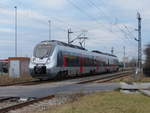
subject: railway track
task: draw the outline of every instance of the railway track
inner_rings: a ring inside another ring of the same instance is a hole
[[[29,84],[34,82],[38,82],[40,80],[34,80],[36,81],[32,81],[22,82],[13,83],[5,84],[0,84],[0,87],[12,86],[16,85]]]
[[[1,87],[13,86],[18,85],[37,85],[46,83],[55,82],[51,80],[44,81],[36,80],[32,80],[34,81],[21,82],[8,84],[0,84],[0,88]]]
[[[41,101],[42,101],[54,98],[55,96],[56,95],[52,95],[44,97],[31,100],[17,104],[6,107],[0,109],[0,113],[6,113],[12,110],[20,109],[21,108],[32,104],[37,103]],[[9,100],[8,98],[7,100]],[[3,101],[5,101],[4,99]],[[2,102],[1,100],[0,102]]]
[[[111,74],[107,76],[94,79],[86,80],[76,83],[78,84],[82,84],[94,82],[97,83],[102,83],[110,81],[116,79],[121,78],[126,76],[130,76],[128,75],[132,73],[132,71],[126,71],[128,72],[117,73]]]
[[[108,76],[106,77],[102,77],[94,79],[85,80],[79,81],[81,82],[71,83],[74,84],[84,84],[93,82],[96,83],[100,83],[109,82],[109,81],[123,77],[129,76],[132,72],[130,71],[126,71],[128,72],[121,72],[112,74],[108,74]],[[52,95],[48,96],[40,98],[28,100],[24,102],[18,103],[14,105],[11,105],[7,107],[0,108],[0,113],[6,113],[12,110],[20,109],[21,108],[32,104],[37,103],[41,101],[42,101],[54,98],[55,96],[56,95]],[[0,98],[0,103],[3,102],[13,99],[15,97],[3,97],[5,98]],[[17,97],[16,99],[18,99]]]
[[[0,102],[1,102],[12,99],[14,97],[2,97],[4,98],[0,98]]]
[[[63,80],[59,81],[53,80],[42,81],[38,80],[34,80],[32,81],[22,82],[7,84],[0,84],[0,87],[12,86],[19,85],[36,85],[48,83],[52,83],[64,81]],[[84,79],[85,77],[85,79],[89,77],[93,77],[92,80],[85,80],[84,82],[84,80],[78,83],[77,81],[77,85],[78,84],[91,82],[102,79],[108,79],[106,78],[114,76],[117,74],[115,73],[111,76],[101,77],[102,76],[105,74],[101,74],[100,76],[98,75],[83,77],[82,76],[81,79]],[[69,80],[74,80],[78,79],[81,77],[73,77],[75,78],[69,77],[71,78],[66,79],[66,81]],[[123,73],[130,72],[132,71],[126,71],[124,72],[118,72],[122,74]],[[93,78],[97,76],[98,76],[101,78],[93,79]],[[107,75],[109,75],[108,73]],[[65,82],[65,79],[64,80]]]

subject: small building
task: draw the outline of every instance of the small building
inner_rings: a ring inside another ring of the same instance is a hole
[[[9,63],[9,76],[12,77],[18,77],[22,76],[29,75],[29,66],[30,58],[26,57],[11,57],[8,59]]]
[[[8,73],[8,59],[0,59],[0,73]]]

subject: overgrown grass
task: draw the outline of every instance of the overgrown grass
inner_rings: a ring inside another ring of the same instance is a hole
[[[0,74],[0,85],[9,84],[23,82],[35,80],[29,75],[25,75],[18,78],[12,78],[7,75],[9,74],[2,74],[4,75]]]
[[[53,109],[49,109],[48,111],[42,113],[149,113],[150,111],[150,98],[140,94],[124,94],[114,91],[116,92],[106,92],[94,94],[89,96],[85,96],[79,99],[79,100],[69,104],[67,104],[60,106],[54,107]]]

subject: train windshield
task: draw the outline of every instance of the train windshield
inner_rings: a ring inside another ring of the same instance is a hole
[[[35,48],[34,52],[34,56],[40,58],[45,58],[50,56],[52,51],[52,45],[39,45]]]

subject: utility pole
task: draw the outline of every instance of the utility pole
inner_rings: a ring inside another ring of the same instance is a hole
[[[49,42],[51,39],[51,20],[48,20],[49,26]]]
[[[13,7],[15,8],[15,57],[17,57],[17,6]]]
[[[85,32],[87,31],[83,31],[82,35],[83,34],[82,38],[80,35],[78,38],[79,40],[80,38],[80,42],[79,43],[82,48],[85,48],[85,41],[89,38],[87,37],[86,36]],[[84,45],[83,46],[83,44],[84,44]]]
[[[68,44],[70,44],[70,34],[74,33],[71,31],[71,27],[69,30],[68,28]]]
[[[111,52],[112,56],[114,53],[114,47],[112,47]]]
[[[71,29],[68,29],[68,43],[70,44],[74,42],[75,40],[79,40],[79,43],[82,48],[85,48],[85,41],[89,38],[87,37],[86,36],[84,32],[86,31],[83,32],[75,38],[72,40],[70,40],[70,35],[69,34],[74,32],[71,32]],[[83,35],[83,36],[82,37],[82,35]],[[83,46],[83,44],[84,44],[84,45]]]
[[[123,51],[124,57],[123,57],[124,69],[126,66],[125,58],[126,54],[126,50],[125,46],[123,47],[124,53]]]
[[[142,46],[141,33],[141,19],[142,21],[141,16],[139,12],[137,13],[138,25],[138,64],[139,72],[142,72]]]
[[[85,41],[89,38],[85,36],[81,37],[75,38],[80,40],[80,42],[79,43],[82,48],[85,48]],[[84,43],[84,47],[83,45]]]

